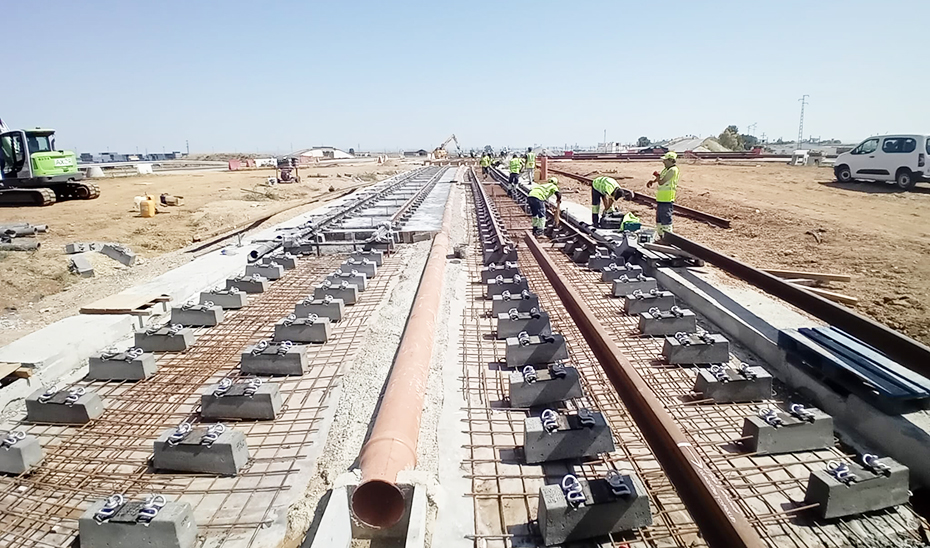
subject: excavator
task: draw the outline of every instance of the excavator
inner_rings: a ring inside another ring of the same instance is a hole
[[[99,188],[95,184],[82,181],[84,175],[78,171],[75,152],[55,150],[55,130],[38,128],[25,130],[11,130],[0,119],[0,206],[46,206],[65,199],[94,199],[99,197]]]
[[[446,148],[450,142],[454,141],[457,149],[461,150],[461,147],[454,133],[452,135],[443,142],[439,147],[435,148],[432,154],[433,159],[442,159],[448,157],[448,153]]]

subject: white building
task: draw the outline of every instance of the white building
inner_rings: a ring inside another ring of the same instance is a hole
[[[323,160],[342,159],[351,159],[355,156],[333,147],[313,147],[313,148],[298,150],[288,155],[289,158],[298,158],[301,164],[309,164]]]

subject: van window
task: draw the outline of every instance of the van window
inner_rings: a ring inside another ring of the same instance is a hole
[[[916,148],[916,141],[911,138],[885,138],[882,148],[885,153],[908,153],[913,152]]]
[[[879,140],[878,138],[874,138],[865,141],[855,148],[850,154],[868,154],[872,153],[877,149]]]
[[[925,148],[928,154],[930,154],[930,138],[928,138],[926,142]]]

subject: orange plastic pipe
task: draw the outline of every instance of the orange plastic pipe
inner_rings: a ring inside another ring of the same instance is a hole
[[[398,472],[415,467],[420,421],[428,379],[434,339],[434,327],[440,306],[445,267],[449,250],[449,238],[452,202],[451,193],[444,210],[441,230],[434,238],[411,311],[370,437],[360,453],[361,482],[352,496],[352,508],[356,517],[364,523],[375,528],[386,528],[397,524],[403,516],[405,509],[404,495],[395,484]]]

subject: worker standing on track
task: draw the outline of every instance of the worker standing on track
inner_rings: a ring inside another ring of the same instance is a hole
[[[591,184],[592,188],[592,225],[597,229],[600,225],[601,211],[602,201],[604,208],[604,215],[613,208],[615,202],[622,197],[623,191],[618,182],[614,179],[609,177],[602,176],[594,179]]]
[[[491,164],[491,160],[489,155],[486,152],[481,156],[479,164],[482,169],[482,174],[485,179],[487,179],[489,172],[489,167]]]
[[[508,183],[508,191],[511,197],[515,195],[514,194],[518,185],[520,175],[524,168],[524,160],[516,153],[514,153],[509,162],[509,169],[510,173]]]
[[[535,184],[536,153],[533,151],[532,147],[528,147],[526,155],[526,169],[528,172],[528,178],[530,185]]]
[[[660,238],[666,232],[672,232],[674,203],[678,184],[680,177],[680,171],[677,165],[677,154],[670,150],[662,158],[665,167],[661,173],[656,174],[656,178],[646,184],[650,188],[653,184],[658,183],[656,194],[657,207],[656,212],[656,235]]]
[[[561,203],[561,194],[558,187],[558,179],[555,177],[550,177],[545,183],[541,183],[532,187],[528,196],[528,204],[530,208],[532,217],[533,235],[536,236],[543,234],[546,218],[546,205],[550,196],[555,195],[557,200],[556,207],[559,208]]]

